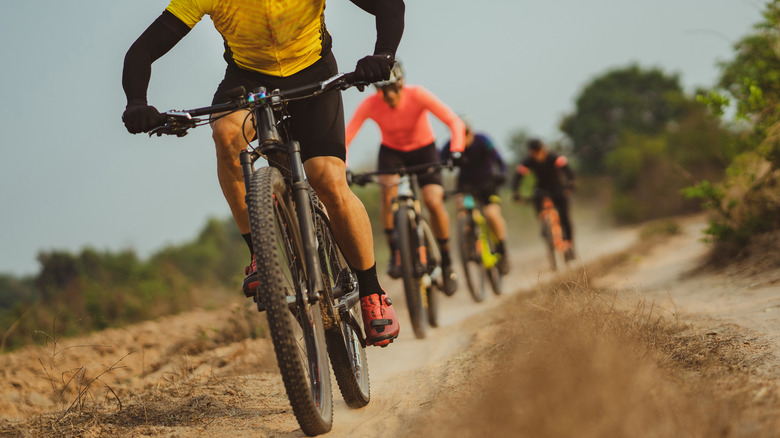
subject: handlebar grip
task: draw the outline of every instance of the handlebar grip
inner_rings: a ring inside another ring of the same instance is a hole
[[[239,86],[228,90],[225,94],[225,96],[231,101],[239,98],[242,97],[246,96],[247,92],[244,86]]]
[[[371,83],[361,80],[357,80],[357,75],[355,72],[352,72],[344,74],[344,78],[347,84],[354,86],[358,88],[362,91],[364,87],[369,86]]]

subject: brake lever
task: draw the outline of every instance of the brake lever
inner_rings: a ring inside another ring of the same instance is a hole
[[[189,113],[181,111],[169,111],[165,113],[167,119],[164,124],[154,128],[148,132],[150,137],[155,134],[159,137],[164,134],[171,135],[175,135],[178,137],[182,137],[186,135],[188,129],[196,127],[201,120],[197,118],[193,118]]]

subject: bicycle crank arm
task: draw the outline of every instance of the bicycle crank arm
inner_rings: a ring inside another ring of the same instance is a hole
[[[367,347],[366,341],[361,327],[349,311],[347,307],[343,307],[345,308],[340,309],[340,315],[342,319],[346,321],[357,337],[360,342],[362,347],[365,348]]]
[[[341,313],[352,307],[358,303],[360,298],[358,292],[354,292],[349,294],[337,304],[334,307],[334,309]],[[335,293],[335,287],[334,289],[334,295]]]

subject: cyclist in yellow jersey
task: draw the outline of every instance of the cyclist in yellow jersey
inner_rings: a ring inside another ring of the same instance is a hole
[[[243,85],[248,91],[260,87],[286,89],[326,79],[339,72],[331,49],[331,39],[324,22],[325,0],[171,0],[168,6],[131,46],[125,57],[122,82],[128,102],[122,118],[130,133],[147,132],[160,124],[163,117],[147,101],[147,91],[153,62],[174,47],[205,15],[209,16],[225,43],[224,59],[227,63],[225,76],[215,92],[212,104],[228,102],[227,91]],[[370,222],[361,201],[350,191],[345,178],[345,132],[343,106],[340,92],[332,92],[289,104],[292,136],[299,141],[307,178],[328,211],[336,238],[358,277],[367,341],[372,345],[386,346],[398,335],[398,322],[391,304],[377,279]],[[247,269],[243,289],[246,296],[254,296],[258,282],[245,199],[245,190],[237,153],[246,147],[245,138],[253,138],[254,132],[243,132],[245,113],[240,111],[212,122],[213,138],[216,146],[218,180],[238,226],[250,249],[251,262]],[[405,6],[403,0],[349,0],[375,17],[377,33],[374,53],[359,60],[355,66],[356,81],[375,82],[388,78],[403,31]],[[378,329],[370,321],[390,321]]]

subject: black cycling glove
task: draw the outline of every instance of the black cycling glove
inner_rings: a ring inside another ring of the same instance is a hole
[[[154,128],[162,125],[165,121],[165,117],[159,113],[155,107],[145,104],[128,104],[122,116],[122,119],[129,133],[135,134],[143,132],[147,132]]]
[[[355,68],[355,80],[365,82],[372,83],[389,79],[392,66],[394,65],[394,58],[392,54],[384,54],[369,55],[359,60]]]
[[[466,157],[460,152],[451,152],[450,157],[450,161],[452,165],[452,166],[461,167],[465,164],[466,164]]]

